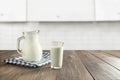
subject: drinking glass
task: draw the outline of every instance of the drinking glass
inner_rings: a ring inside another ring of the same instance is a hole
[[[53,41],[52,44],[51,50],[50,50],[51,64],[51,68],[56,69],[61,69],[62,68],[63,56],[63,48],[64,42],[58,41]]]

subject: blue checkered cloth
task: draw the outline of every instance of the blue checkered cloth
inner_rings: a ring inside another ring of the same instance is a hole
[[[13,64],[21,66],[30,67],[35,68],[40,67],[44,65],[49,64],[51,62],[50,57],[50,53],[48,52],[43,52],[43,56],[41,60],[42,61],[37,62],[25,61],[24,61],[22,57],[17,57],[4,59],[4,62],[8,64]]]

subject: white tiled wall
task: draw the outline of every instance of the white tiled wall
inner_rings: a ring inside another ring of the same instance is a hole
[[[38,29],[41,30],[40,37],[40,42],[42,46],[43,49],[50,49],[50,45],[51,41],[58,40],[64,41],[65,43],[65,49],[70,50],[86,50],[97,49],[101,50],[120,49],[120,22],[96,22],[98,23],[90,22],[66,22],[61,23],[63,22],[56,23],[58,22],[52,23],[48,22],[48,23],[43,22],[43,23],[34,22],[31,22],[27,23],[0,23],[0,50],[15,50],[16,48],[16,41],[18,37],[22,36],[22,33],[23,31],[36,30]]]

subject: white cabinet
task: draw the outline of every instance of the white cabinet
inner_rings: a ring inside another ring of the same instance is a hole
[[[104,20],[109,21],[120,20],[120,0],[95,0],[95,6],[96,16],[96,20],[99,21],[106,21]]]
[[[0,0],[0,22],[3,21],[26,21],[26,0]]]
[[[28,0],[27,9],[28,7],[27,14],[28,12],[27,16],[28,14],[27,19],[29,21],[93,21],[94,19],[94,9],[93,0]]]

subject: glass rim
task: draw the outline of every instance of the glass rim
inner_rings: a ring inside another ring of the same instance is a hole
[[[52,45],[60,46],[61,44],[61,46],[65,44],[64,43],[63,41],[52,41]]]

